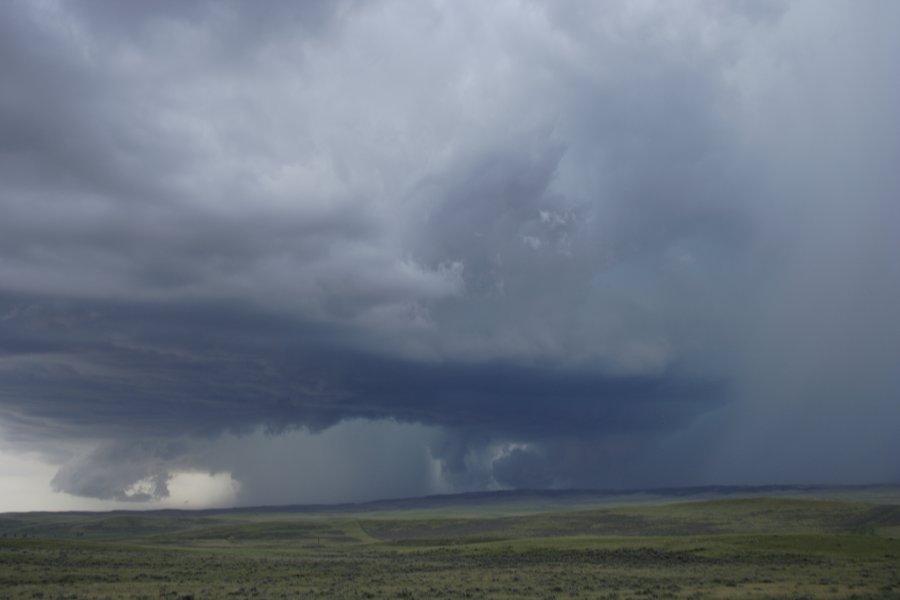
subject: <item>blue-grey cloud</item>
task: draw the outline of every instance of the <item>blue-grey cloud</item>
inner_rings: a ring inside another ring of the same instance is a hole
[[[272,2],[252,10],[238,2],[116,3],[12,3],[0,18],[0,307],[0,426],[9,445],[40,450],[61,468],[54,485],[77,494],[134,499],[163,494],[175,469],[229,469],[208,452],[226,432],[262,443],[257,432],[323,431],[340,423],[404,423],[421,429],[448,485],[460,487],[605,485],[895,477],[896,380],[890,359],[900,351],[900,275],[896,267],[897,122],[900,103],[892,3],[874,1],[866,12],[843,3],[800,1],[781,3],[531,3]],[[419,490],[427,469],[415,461],[416,483],[397,488]],[[70,444],[89,449],[68,460]],[[843,455],[831,448],[838,429]]]

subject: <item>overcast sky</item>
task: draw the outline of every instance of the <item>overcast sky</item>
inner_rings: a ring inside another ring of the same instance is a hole
[[[784,483],[854,483],[900,481],[900,99],[900,4],[892,0],[678,1],[224,1],[10,0],[0,19],[0,510],[338,502],[481,489]]]

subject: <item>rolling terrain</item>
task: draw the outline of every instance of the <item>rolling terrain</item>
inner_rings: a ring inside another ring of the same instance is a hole
[[[700,488],[627,492],[499,492],[385,501],[354,505],[217,510],[90,513],[15,513],[0,515],[0,598],[692,598],[900,597],[900,488],[891,486],[843,487],[781,487],[755,488]]]

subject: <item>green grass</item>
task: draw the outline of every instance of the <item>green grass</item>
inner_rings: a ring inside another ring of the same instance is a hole
[[[42,514],[0,515],[0,598],[380,598],[799,598],[900,598],[900,506],[859,501],[777,497],[613,506],[557,503],[523,509],[521,502],[505,511],[496,503],[487,510],[438,507],[427,511],[409,507],[329,513],[286,512]]]

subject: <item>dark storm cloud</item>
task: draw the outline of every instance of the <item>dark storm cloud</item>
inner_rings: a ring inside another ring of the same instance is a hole
[[[6,304],[2,322],[4,370],[1,393],[8,420],[24,414],[39,430],[99,438],[106,432],[160,436],[168,434],[212,435],[224,430],[239,431],[262,423],[275,430],[302,425],[317,429],[351,417],[389,418],[470,431],[539,438],[557,434],[566,435],[671,428],[712,407],[722,396],[721,383],[662,373],[654,376],[616,376],[557,366],[491,362],[423,362],[350,350],[333,344],[333,331],[242,312],[230,307],[123,307],[96,302],[83,306],[44,305],[33,299]],[[196,336],[185,340],[185,330]]]
[[[888,399],[900,387],[888,366],[898,341],[896,237],[886,223],[896,222],[897,99],[895,43],[884,27],[896,7],[874,2],[872,17],[837,3],[511,3],[486,5],[383,2],[269,2],[258,8],[235,2],[85,3],[12,3],[0,20],[0,403],[4,439],[20,448],[39,448],[62,466],[54,484],[73,493],[132,500],[165,495],[171,472],[190,468],[230,469],[204,452],[224,431],[253,438],[257,431],[323,430],[349,420],[412,423],[435,432],[429,446],[449,483],[460,487],[693,483],[711,478],[800,476],[809,465],[841,479],[876,449],[863,435],[847,434],[855,459],[831,471],[824,448],[831,428],[853,411],[845,398],[864,394],[857,428],[875,427],[883,443],[897,416]],[[801,438],[810,455],[781,468],[765,457],[791,448]],[[778,442],[760,445],[757,431],[768,431]],[[824,368],[830,376],[811,386],[812,374]],[[812,413],[818,426],[808,434],[802,425]],[[873,474],[898,468],[884,460]],[[67,444],[82,452],[66,461]],[[428,470],[412,460],[418,479]]]
[[[6,303],[0,329],[3,339],[2,416],[15,438],[25,442],[43,439],[110,440],[95,451],[68,462],[53,482],[60,490],[103,498],[142,500],[153,490],[164,491],[169,469],[193,463],[186,457],[191,446],[165,440],[212,439],[223,430],[245,435],[261,424],[274,433],[298,427],[320,430],[350,418],[388,419],[443,427],[467,439],[519,439],[539,442],[552,438],[668,431],[683,425],[717,405],[723,396],[722,382],[685,378],[671,373],[648,376],[612,376],[581,369],[509,363],[424,362],[360,352],[335,345],[333,330],[252,314],[230,306],[164,307],[64,302],[21,297]],[[152,490],[126,496],[124,489],[138,479],[151,479]],[[440,450],[434,456],[449,462],[453,457]],[[508,474],[497,481],[513,481]]]

